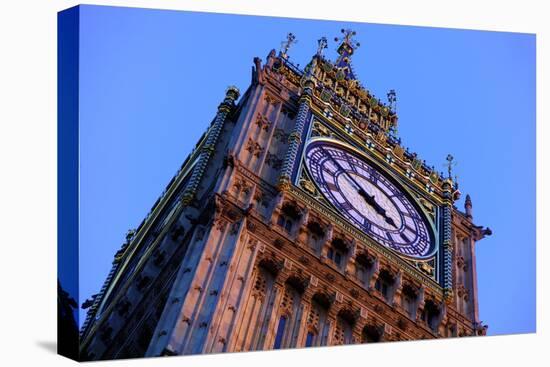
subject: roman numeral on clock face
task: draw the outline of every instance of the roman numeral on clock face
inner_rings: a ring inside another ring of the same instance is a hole
[[[326,184],[327,188],[331,191],[338,191],[338,189],[337,185],[331,182],[326,182]]]
[[[350,167],[353,172],[357,172],[357,165],[353,160],[348,157],[347,156],[346,160]]]
[[[407,224],[406,223],[405,228],[411,232],[415,233],[413,232],[415,232],[415,228],[410,226]]]
[[[323,165],[322,168],[323,173],[329,176],[333,176],[334,174],[334,170],[332,170],[328,167],[325,165]]]
[[[379,178],[379,174],[375,171],[373,171],[375,170],[371,171],[370,179],[373,184],[377,184]]]
[[[364,216],[363,220],[364,218],[363,224],[362,224],[365,229],[365,230],[370,231],[371,229],[371,225],[370,221],[366,218]]]
[[[340,207],[344,210],[348,211],[354,208],[353,207],[349,202],[348,202],[347,201],[339,203]]]

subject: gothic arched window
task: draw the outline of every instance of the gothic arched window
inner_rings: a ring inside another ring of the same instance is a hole
[[[278,310],[279,318],[277,326],[274,344],[274,349],[295,347],[298,333],[302,307],[301,302],[301,295],[304,290],[304,284],[300,279],[292,275],[285,283],[284,287],[282,289],[283,294],[282,295]]]
[[[308,240],[310,248],[311,248],[317,252],[320,248],[321,244],[325,235],[325,232],[320,223],[315,221],[311,221],[307,224],[308,234]]]
[[[236,346],[239,350],[260,350],[265,349],[265,334],[269,326],[269,316],[273,306],[272,305],[273,300],[276,295],[274,291],[274,282],[279,270],[279,265],[272,259],[261,259],[256,269],[250,296],[251,296],[244,310],[242,328],[239,334],[238,343]]]
[[[352,341],[352,326],[349,321],[341,317],[338,317],[337,320],[333,340],[333,345],[339,345],[350,344]]]
[[[394,279],[390,273],[386,270],[381,270],[377,279],[375,283],[375,288],[383,297],[386,301],[389,301],[390,297],[391,290],[394,283]]]
[[[280,213],[277,219],[277,225],[284,229],[289,233],[291,233],[295,225],[298,221],[300,219],[301,215],[299,208],[293,203],[285,203],[282,208]]]
[[[405,284],[402,290],[402,308],[409,316],[414,319],[416,315],[417,292],[411,285]]]
[[[362,342],[365,343],[375,343],[380,341],[381,339],[382,334],[379,328],[373,325],[368,325],[366,326],[365,326],[362,332]]]
[[[439,309],[433,301],[429,300],[425,302],[423,311],[421,315],[421,320],[425,322],[427,326],[435,332],[436,332],[439,325],[439,317],[440,313]]]
[[[313,331],[309,331],[306,336],[306,338],[305,347],[309,347],[313,346],[313,342],[316,335],[315,334]]]
[[[356,278],[365,286],[369,286],[369,280],[373,265],[374,261],[365,254],[360,254],[356,256]]]
[[[287,321],[287,316],[284,315],[279,318],[276,335],[275,336],[274,349],[280,349],[282,345],[284,333],[285,333],[285,329]]]
[[[308,333],[306,336],[306,347],[311,346],[319,346],[326,345],[329,327],[327,321],[328,311],[331,303],[329,297],[323,293],[316,293],[312,298],[309,312],[307,320],[307,325]]]
[[[348,251],[348,247],[346,243],[343,239],[337,238],[332,241],[327,250],[327,258],[331,260],[338,268],[342,267],[345,260],[346,255]]]
[[[351,344],[353,341],[353,336],[352,331],[356,318],[351,310],[347,309],[343,309],[338,313],[336,323],[335,331],[333,339],[333,344],[336,345]]]

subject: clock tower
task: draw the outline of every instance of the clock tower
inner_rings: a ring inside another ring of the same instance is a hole
[[[457,183],[451,179],[452,156],[448,175],[440,174],[402,145],[396,133],[398,118],[395,109],[395,92],[388,93],[388,104],[376,98],[356,79],[351,59],[358,46],[352,31],[342,30],[336,61],[323,56],[328,42],[324,37],[319,40],[317,50],[304,70],[290,62],[288,53],[296,37],[290,33],[281,52],[270,51],[265,64],[255,57],[251,84],[241,97],[238,88],[229,87],[208,129],[138,228],[129,232],[126,241],[114,257],[113,268],[100,292],[87,302],[88,316],[81,330],[81,358],[86,360],[228,352],[484,335],[487,328],[479,321],[476,276],[475,243],[492,232],[473,223],[472,200],[467,196],[463,212],[454,205],[460,194]]]

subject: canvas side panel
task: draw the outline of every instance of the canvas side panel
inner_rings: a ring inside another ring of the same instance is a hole
[[[79,336],[78,331],[78,301],[79,297],[78,238],[79,233],[78,228],[78,185],[79,105],[79,8],[75,7],[58,13],[58,353],[72,359],[78,359]]]

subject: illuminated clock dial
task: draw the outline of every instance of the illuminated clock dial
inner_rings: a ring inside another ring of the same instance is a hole
[[[347,219],[378,242],[404,255],[415,258],[425,258],[431,256],[434,251],[434,243],[424,217],[408,197],[405,192],[372,165],[360,154],[340,144],[324,140],[318,140],[310,143],[306,148],[305,157],[306,166],[311,176],[321,192],[332,205]]]

